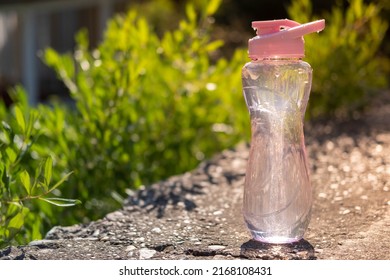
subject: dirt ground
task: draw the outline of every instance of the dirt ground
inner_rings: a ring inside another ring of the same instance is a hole
[[[390,259],[390,92],[386,92],[385,98],[356,120],[319,122],[305,125],[306,144],[310,162],[312,183],[314,190],[314,204],[311,222],[304,239],[297,243],[282,245],[271,245],[252,241],[243,222],[241,211],[243,185],[249,145],[242,144],[231,150],[226,150],[211,160],[204,162],[194,171],[163,181],[131,194],[123,208],[109,214],[103,219],[86,224],[53,228],[43,240],[34,241],[28,246],[13,247],[0,251],[0,259],[349,259]]]

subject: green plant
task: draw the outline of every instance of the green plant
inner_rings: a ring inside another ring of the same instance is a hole
[[[43,105],[38,108],[45,117],[39,122],[43,130],[41,152],[54,150],[56,169],[76,172],[68,181],[69,187],[62,189],[62,195],[80,198],[85,204],[85,208],[78,208],[76,213],[60,213],[67,223],[78,222],[80,218],[95,219],[121,206],[127,189],[133,189],[192,169],[202,160],[248,137],[247,114],[241,92],[240,70],[247,56],[245,51],[240,51],[230,60],[223,59],[213,62],[212,53],[222,45],[221,41],[211,41],[209,17],[216,11],[220,1],[209,1],[198,11],[190,5],[186,7],[186,20],[181,20],[177,29],[165,32],[162,37],[158,36],[148,22],[134,11],[116,17],[109,21],[103,41],[96,49],[90,51],[86,32],[82,31],[76,36],[77,46],[74,54],[60,54],[52,49],[45,50],[44,60],[57,74],[69,89],[75,104],[74,110],[57,105],[53,109]]]
[[[53,195],[58,187],[69,177],[70,173],[62,177],[58,182],[53,184],[52,179],[52,159],[50,156],[38,161],[33,158],[31,154],[32,148],[37,140],[39,133],[34,126],[38,120],[38,113],[32,110],[26,118],[21,106],[14,106],[10,112],[7,112],[3,105],[0,111],[3,120],[0,127],[0,248],[15,242],[20,243],[25,243],[30,240],[41,238],[41,228],[44,222],[45,214],[50,212],[50,207],[41,203],[41,202],[53,204],[59,206],[72,206],[79,202],[76,200],[60,198]]]
[[[292,2],[288,9],[289,16],[296,21],[303,23],[320,18],[326,18],[326,28],[319,36],[311,35],[305,37],[307,61],[311,64],[314,70],[313,85],[308,110],[308,116],[312,118],[335,115],[346,115],[351,116],[354,112],[364,109],[374,96],[388,85],[389,63],[389,58],[379,56],[379,49],[384,38],[389,23],[380,17],[381,8],[380,4],[366,4],[361,0],[351,0],[345,11],[340,1],[330,12],[320,16],[312,14],[312,5],[310,0],[298,0]]]

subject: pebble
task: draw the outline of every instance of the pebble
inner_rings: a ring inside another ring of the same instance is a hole
[[[212,250],[221,250],[225,248],[226,248],[226,246],[220,245],[209,245],[208,248]]]
[[[151,230],[153,233],[160,233],[163,231],[158,227],[156,227]]]
[[[145,238],[144,237],[140,237],[140,238],[135,239],[135,241],[141,243],[145,241]]]
[[[320,193],[319,192],[318,197],[322,198],[326,198],[327,196],[327,194],[325,193]]]
[[[125,251],[132,251],[136,249],[137,249],[134,245],[130,245],[126,247]]]
[[[145,259],[149,259],[153,257],[157,251],[152,249],[151,249],[144,248],[139,250],[139,258],[140,260]]]
[[[120,211],[117,211],[110,213],[106,215],[106,219],[112,221],[118,220],[119,219],[123,217],[123,213]]]

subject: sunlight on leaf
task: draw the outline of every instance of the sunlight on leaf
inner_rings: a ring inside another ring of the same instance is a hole
[[[82,203],[81,202],[81,201],[74,199],[56,198],[48,198],[40,197],[39,199],[54,205],[62,207],[67,207],[74,206]]]
[[[50,186],[49,185],[51,181],[52,175],[52,169],[53,161],[51,157],[50,156],[46,158],[44,165],[44,182],[46,186]]]
[[[18,124],[22,131],[23,132],[27,131],[26,130],[26,125],[24,116],[22,111],[20,107],[18,106],[16,106],[15,109],[15,117]]]
[[[21,172],[19,176],[23,186],[25,189],[28,195],[32,194],[31,193],[31,181],[29,173],[25,170]]]

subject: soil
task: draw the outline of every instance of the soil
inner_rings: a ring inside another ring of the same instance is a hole
[[[28,246],[10,247],[0,252],[0,259],[186,259],[385,259],[390,260],[390,92],[386,92],[381,101],[364,114],[354,120],[310,123],[305,125],[306,145],[310,163],[312,184],[314,188],[314,203],[311,222],[304,239],[296,243],[281,245],[271,245],[252,241],[246,229],[241,212],[243,186],[249,145],[241,144],[233,149],[224,151],[211,160],[204,162],[195,170],[152,185],[130,194],[123,208],[109,214],[102,219],[86,224],[53,228],[43,240],[33,241]]]

